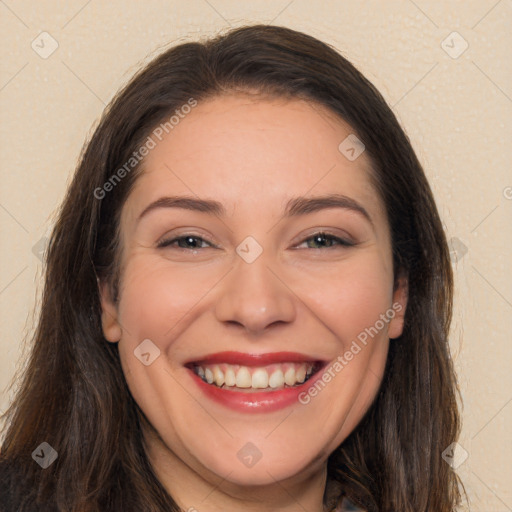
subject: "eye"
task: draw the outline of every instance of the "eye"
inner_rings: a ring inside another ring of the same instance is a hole
[[[355,245],[355,243],[324,232],[319,232],[309,237],[299,244],[297,247],[299,247],[306,243],[306,248],[319,249],[329,248],[333,247],[338,246],[350,247]]]
[[[158,243],[157,246],[159,248],[169,247],[174,246],[178,248],[185,249],[190,249],[194,250],[209,247],[215,247],[214,245],[202,238],[198,236],[188,234],[182,236],[170,239],[165,239]]]

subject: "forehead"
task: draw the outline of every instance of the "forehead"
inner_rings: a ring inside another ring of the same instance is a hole
[[[245,95],[228,95],[212,98],[200,103],[163,134],[154,147],[146,157],[142,165],[142,172],[129,199],[133,215],[142,210],[147,203],[167,194],[184,194],[217,199],[224,204],[228,212],[247,210],[259,211],[264,203],[273,205],[277,208],[290,198],[301,195],[316,195],[332,193],[341,193],[370,204],[376,215],[383,215],[383,209],[370,178],[370,163],[364,151],[356,160],[350,161],[339,149],[340,144],[354,133],[350,126],[326,108],[316,103],[299,100],[256,98]]]

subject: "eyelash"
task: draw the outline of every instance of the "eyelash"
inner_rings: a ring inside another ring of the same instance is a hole
[[[299,245],[319,237],[335,242],[342,247],[351,247],[357,244],[350,241],[322,231],[313,234],[307,238],[301,241]],[[156,246],[159,248],[164,248],[169,247],[177,242],[188,239],[192,239],[199,240],[208,244],[214,248],[218,248],[214,244],[203,238],[195,235],[185,235],[171,239],[163,240]],[[201,247],[197,248],[193,247],[182,247],[176,246],[176,248],[184,250],[194,250],[201,249]],[[329,249],[334,246],[325,246],[323,247],[317,247],[312,249]]]

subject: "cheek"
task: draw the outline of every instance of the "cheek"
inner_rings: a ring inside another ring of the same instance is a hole
[[[341,442],[357,424],[373,400],[379,388],[386,364],[389,343],[388,330],[391,320],[395,313],[392,307],[393,278],[390,267],[377,251],[369,252],[360,257],[345,261],[336,267],[336,272],[318,271],[305,274],[295,284],[298,294],[316,318],[318,332],[330,332],[336,341],[335,352],[325,374],[325,386],[335,394],[338,407],[332,408],[332,393],[323,393],[323,383],[304,398],[305,403],[310,400],[317,401],[318,408],[324,425],[344,425],[335,442]]]
[[[381,337],[387,335],[388,322],[381,322],[382,315],[390,311],[392,304],[393,277],[388,267],[377,252],[369,252],[358,257],[345,261],[335,267],[330,268],[319,266],[317,270],[303,273],[294,280],[293,288],[315,316],[327,329],[333,332],[343,345],[349,344],[361,334],[376,326]]]
[[[154,341],[162,351],[166,350],[194,318],[198,315],[202,305],[202,301],[218,280],[217,269],[206,266],[202,269],[172,265],[161,258],[133,257],[125,268],[119,313],[124,333],[122,340],[131,344],[138,343],[147,338]]]

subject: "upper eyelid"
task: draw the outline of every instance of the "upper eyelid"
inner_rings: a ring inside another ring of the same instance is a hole
[[[176,236],[164,237],[159,241],[157,242],[157,246],[160,246],[164,244],[168,244],[187,238],[196,238],[201,240],[209,244],[214,247],[217,247],[217,245],[204,236],[190,233],[184,233],[186,234]]]
[[[318,235],[323,235],[327,238],[330,238],[339,241],[341,245],[351,246],[356,245],[356,241],[355,241],[350,237],[345,237],[337,235],[324,231],[319,231],[314,233],[303,238],[298,242],[294,245],[300,245],[313,238]]]
[[[334,233],[332,228],[313,228],[313,231],[309,231],[293,239],[298,240],[294,243],[301,243],[315,236],[319,235],[323,235],[337,239],[355,243],[355,238],[340,228],[339,229],[345,233]]]

